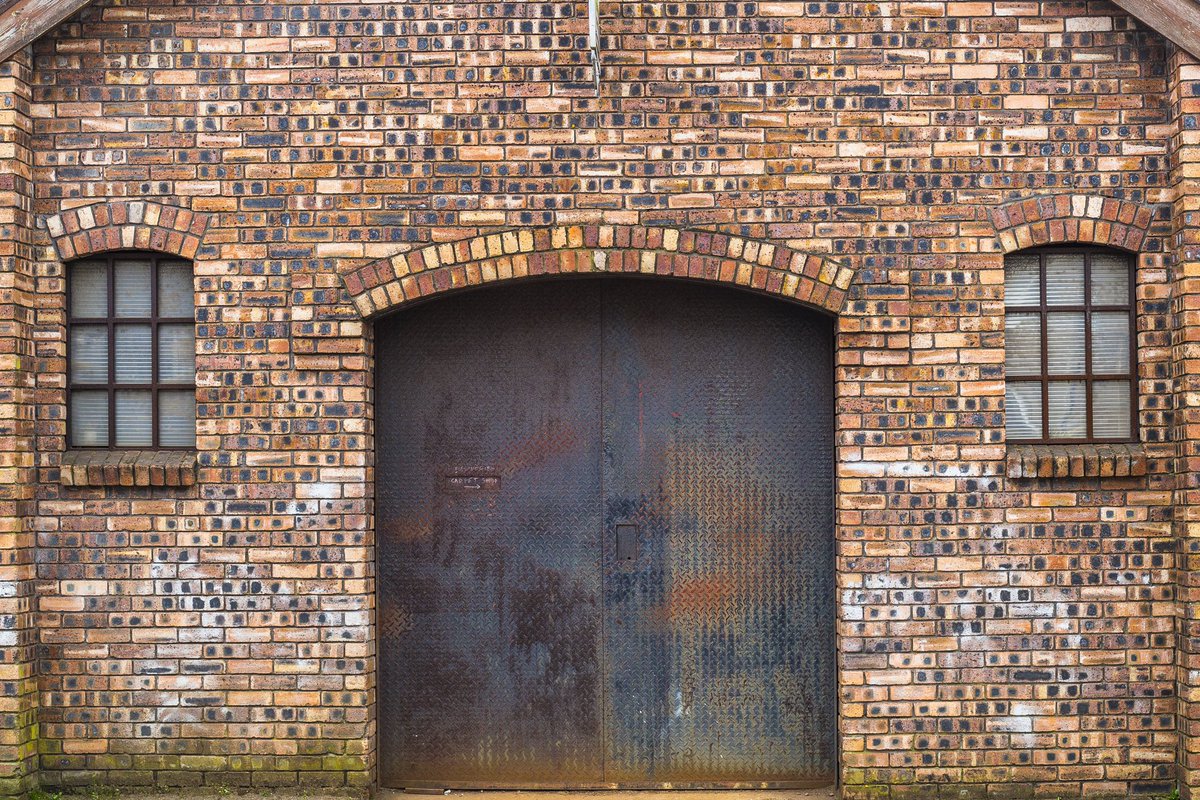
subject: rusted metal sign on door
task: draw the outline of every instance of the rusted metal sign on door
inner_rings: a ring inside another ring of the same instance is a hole
[[[828,782],[835,771],[834,583],[832,521],[832,337],[830,321],[774,301],[708,287],[605,278],[490,289],[421,306],[378,325],[377,480],[380,777],[382,785],[455,787],[754,786]]]

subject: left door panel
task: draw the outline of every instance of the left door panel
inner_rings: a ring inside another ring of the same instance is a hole
[[[539,286],[498,289],[412,309],[378,326],[376,510],[379,560],[379,731],[380,781],[383,786],[535,787],[602,783],[602,670],[600,443],[597,431],[600,403],[600,287],[583,284],[570,294]]]

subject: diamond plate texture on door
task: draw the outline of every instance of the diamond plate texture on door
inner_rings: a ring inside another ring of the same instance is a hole
[[[600,645],[599,366],[599,298],[596,291],[562,292],[544,285],[468,294],[409,310],[378,326],[376,403],[380,781],[383,786],[525,787],[599,783],[602,777]]]
[[[376,388],[380,775],[383,786],[544,788],[785,785],[829,782],[835,771],[832,326],[827,319],[767,298],[694,284],[604,278],[487,289],[409,309],[377,326],[378,379]]]
[[[829,321],[773,301],[702,286],[653,284],[635,291],[607,293],[604,308],[605,653],[606,779],[621,786],[694,785],[750,786],[821,783],[831,780],[836,770],[834,628],[832,327]],[[638,558],[632,564],[614,559],[618,525],[638,525]]]

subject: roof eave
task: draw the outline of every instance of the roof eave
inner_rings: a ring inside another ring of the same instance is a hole
[[[1195,57],[1200,57],[1200,0],[1113,0],[1116,4],[1147,26],[1156,31],[1182,49]]]
[[[6,60],[85,6],[91,0],[16,0],[0,16],[0,61]]]

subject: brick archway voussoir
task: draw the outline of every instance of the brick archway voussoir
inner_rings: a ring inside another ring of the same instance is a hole
[[[424,247],[343,271],[343,283],[363,318],[374,317],[411,302],[453,290],[537,276],[592,274],[632,274],[667,276],[726,284],[793,300],[835,314],[840,312],[853,276],[853,269],[821,256],[806,254],[779,244],[718,233],[670,228],[614,225],[585,225],[508,230]]]
[[[992,209],[990,214],[1002,252],[1008,253],[1027,248],[1064,243],[1093,244],[1118,248],[1133,252],[1139,251],[1154,219],[1154,209],[1132,201],[1089,194],[1063,194],[1018,200]]]
[[[194,258],[209,223],[209,215],[181,207],[145,200],[120,200],[72,208],[44,218],[42,222],[60,259],[66,261],[102,252],[125,249],[158,251],[190,259]]]

